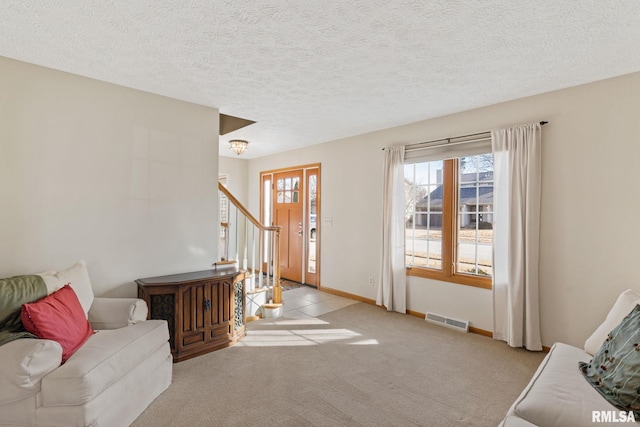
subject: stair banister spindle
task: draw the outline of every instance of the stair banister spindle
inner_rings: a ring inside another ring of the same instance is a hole
[[[270,231],[269,233],[268,231],[264,233],[265,243],[264,248],[265,254],[265,267],[264,282],[264,286],[269,286],[270,261],[269,239]]]
[[[235,259],[238,263],[239,264],[239,228],[239,211],[236,205],[236,210],[235,219],[236,217],[235,226]]]
[[[272,232],[268,232],[268,239],[267,264],[267,273],[266,278],[267,282],[267,286],[271,286],[272,284],[271,282],[273,265],[272,260],[272,255],[273,253],[271,249],[272,236]]]
[[[248,258],[247,260],[248,254],[248,220],[245,215],[244,228],[244,235],[245,239],[244,246],[243,254],[244,252],[243,261],[243,265],[242,269],[246,271],[248,266]]]
[[[229,215],[228,224],[229,222],[228,231],[228,238],[229,250],[227,256],[227,260],[234,260],[234,242],[233,237],[234,233],[233,231],[235,223],[233,220],[233,212],[234,206],[230,205],[228,209],[229,211]]]
[[[256,269],[255,270],[256,250],[256,244],[255,237],[257,226],[256,228],[255,225],[252,228],[252,256],[251,258],[252,266],[251,270],[253,275],[253,287],[255,287]]]
[[[266,231],[261,229],[260,229],[258,246],[258,250],[259,276],[258,275],[259,281],[259,287],[263,287],[263,267],[265,258],[264,249],[264,242]]]

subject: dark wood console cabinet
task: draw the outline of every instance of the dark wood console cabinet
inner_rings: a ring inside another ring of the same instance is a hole
[[[237,270],[207,270],[195,272],[139,279],[135,281],[138,287],[138,297],[146,301],[149,308],[149,319],[166,319],[169,325],[170,341],[174,362],[179,362],[212,351],[232,345],[245,336],[245,314],[244,303],[245,299],[244,272]]]

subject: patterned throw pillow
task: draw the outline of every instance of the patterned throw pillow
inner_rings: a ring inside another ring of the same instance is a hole
[[[640,305],[636,305],[634,309],[610,332],[602,346],[589,363],[579,362],[579,367],[585,378],[602,396],[619,409],[626,411],[635,411],[636,418],[640,417]]]

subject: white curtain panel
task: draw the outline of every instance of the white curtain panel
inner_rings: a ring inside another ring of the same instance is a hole
[[[405,259],[405,227],[404,154],[405,150],[404,146],[385,148],[383,200],[383,231],[381,272],[376,301],[377,305],[383,305],[390,311],[395,311],[406,314],[406,282]]]
[[[541,350],[538,280],[540,205],[541,183],[541,125],[536,123],[491,132],[494,161],[494,262],[493,270],[494,338],[505,341],[512,347],[524,347],[530,350]]]

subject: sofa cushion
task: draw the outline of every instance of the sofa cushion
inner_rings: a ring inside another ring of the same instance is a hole
[[[621,410],[635,412],[639,419],[640,417],[640,305],[636,305],[634,309],[629,313],[617,327],[612,330],[600,349],[589,363],[580,362],[580,369],[587,381],[607,400]]]
[[[517,416],[533,424],[541,426],[576,427],[581,427],[592,424],[592,411],[619,411],[596,392],[583,377],[576,365],[580,361],[588,361],[591,356],[580,349],[566,344],[556,343],[545,358],[530,382],[511,408],[509,415]],[[612,425],[620,425],[616,424],[599,423],[598,426]]]
[[[114,330],[102,330],[92,335],[84,345],[59,368],[42,379],[42,406],[71,405],[82,405],[90,401],[165,344],[169,338],[167,323],[163,320],[151,320]]]
[[[640,294],[629,289],[621,293],[613,306],[609,312],[605,320],[585,342],[584,349],[588,354],[593,355],[599,350],[609,334],[614,328],[620,324],[624,317],[628,315],[635,306],[640,303]]]
[[[74,291],[68,284],[62,288],[36,302],[22,304],[22,321],[26,330],[39,338],[56,341],[60,344],[63,350],[62,357],[62,364],[94,333],[84,314],[82,307]]]
[[[65,270],[59,272],[49,271],[39,274],[45,282],[49,294],[61,288],[66,284],[69,283],[75,292],[83,308],[86,317],[88,317],[88,313],[93,301],[94,295],[87,268],[85,261],[82,260]]]
[[[36,412],[37,419],[35,423],[26,423],[18,425],[36,425],[40,427],[84,426],[99,427],[113,427],[129,426],[159,394],[167,388],[171,382],[173,366],[169,343],[165,342],[159,349],[106,389],[91,401],[83,405],[47,406],[39,406]],[[0,405],[0,417],[3,409]],[[173,425],[181,425],[174,422]]]
[[[19,339],[0,346],[0,395],[0,404],[5,404],[23,399],[40,391],[40,382],[43,377],[60,366],[62,354],[62,347],[55,341],[35,339]]]

